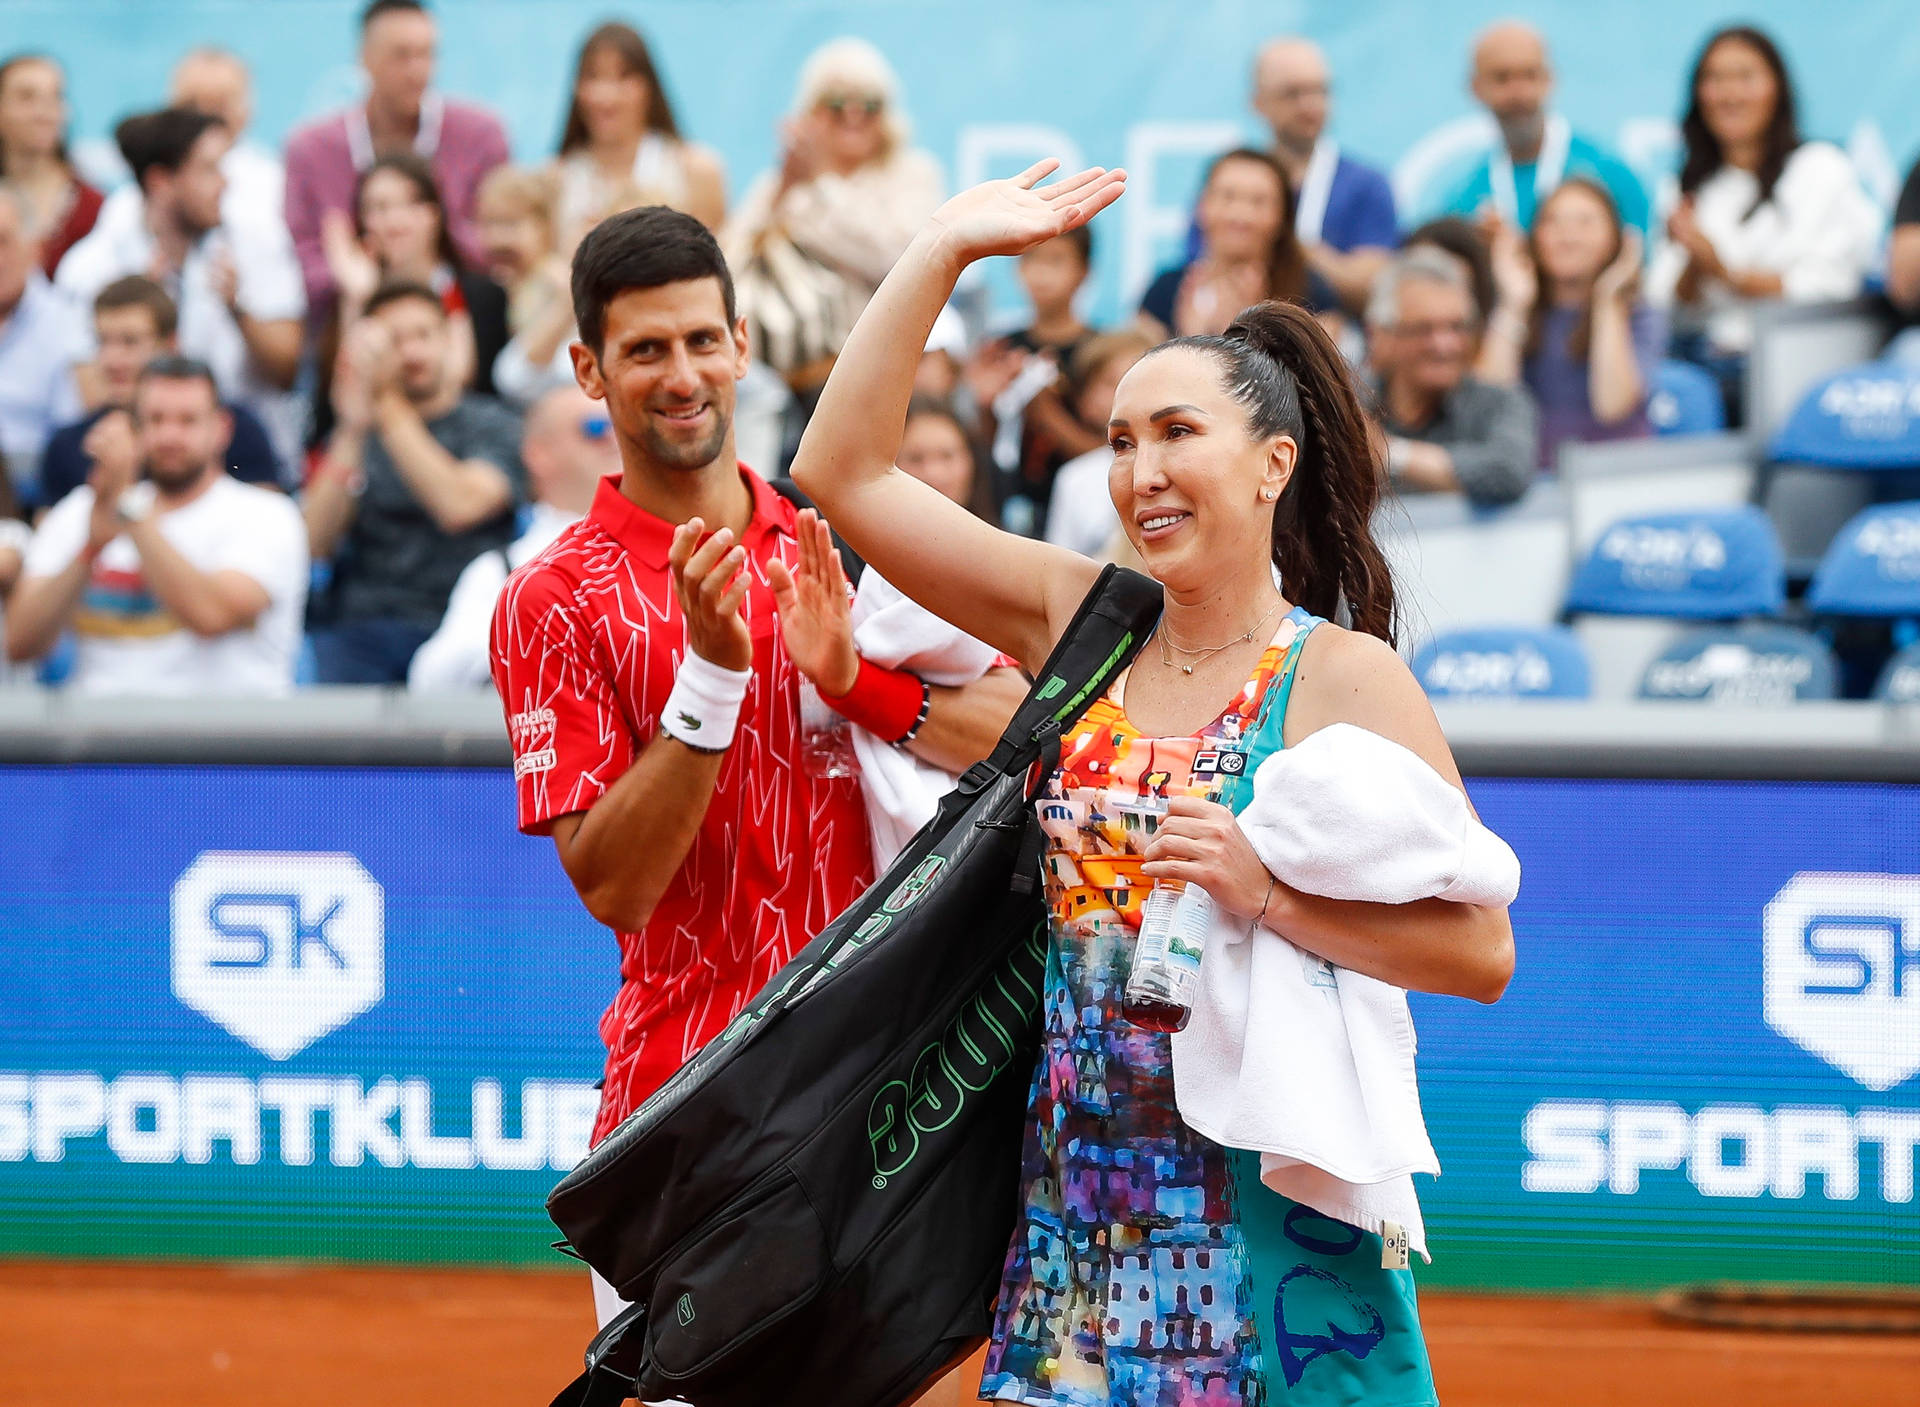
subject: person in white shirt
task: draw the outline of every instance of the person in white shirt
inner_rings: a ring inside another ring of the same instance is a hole
[[[1653,261],[1648,287],[1653,300],[1691,311],[1701,330],[1690,340],[1676,339],[1682,353],[1707,365],[1744,354],[1753,340],[1750,301],[1776,299],[1808,303],[1857,296],[1876,252],[1880,220],[1847,155],[1831,143],[1803,140],[1797,126],[1794,90],[1779,51],[1764,33],[1736,25],[1717,32],[1705,44],[1689,81],[1690,105],[1682,123],[1685,157],[1679,180],[1681,198],[1666,222],[1666,240]]]
[[[416,651],[408,668],[407,687],[415,692],[449,692],[483,688],[490,684],[489,637],[495,603],[510,573],[535,557],[589,510],[601,479],[621,473],[619,452],[604,405],[588,398],[575,384],[547,391],[526,414],[521,454],[532,502],[524,531],[506,547],[480,553],[464,568],[453,589],[441,625]]]
[[[41,453],[52,431],[81,411],[71,367],[85,356],[85,340],[77,325],[82,321],[68,300],[49,284],[39,269],[40,241],[34,237],[31,206],[20,189],[0,181],[0,477],[8,477],[21,498],[31,498]]]
[[[93,231],[64,257],[55,282],[83,308],[108,283],[132,273],[154,277],[177,300],[181,352],[210,364],[225,399],[247,405],[265,424],[283,462],[298,462],[305,407],[290,394],[300,363],[306,299],[288,231],[275,213],[222,207],[227,183],[220,167],[232,141],[222,121],[191,109],[171,108],[126,119],[115,133],[137,183],[110,197]]]
[[[176,65],[170,82],[170,103],[176,107],[195,110],[220,119],[233,142],[219,163],[228,185],[222,203],[223,224],[269,221],[284,227],[284,166],[276,154],[245,137],[253,112],[250,75],[243,61],[230,51],[214,46],[202,46],[189,51]]]
[[[40,658],[69,627],[78,639],[70,687],[91,694],[285,695],[293,685],[308,578],[306,531],[299,511],[285,495],[232,480],[220,461],[231,427],[209,367],[189,359],[168,357],[149,364],[136,389],[133,412],[112,411],[89,433],[90,479],[49,511],[27,547],[21,580],[11,597],[5,624],[6,656],[15,663]]]

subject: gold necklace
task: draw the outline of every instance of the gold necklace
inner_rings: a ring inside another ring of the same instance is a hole
[[[1192,675],[1195,666],[1224,650],[1252,639],[1277,610],[1281,602],[1277,598],[1265,614],[1243,634],[1216,646],[1199,648],[1185,647],[1171,641],[1170,632],[1163,626],[1158,632],[1163,664],[1180,668],[1184,675]],[[1169,650],[1191,657],[1191,662],[1177,665],[1170,655]]]

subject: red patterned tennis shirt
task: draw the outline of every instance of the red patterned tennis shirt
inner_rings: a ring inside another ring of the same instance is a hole
[[[752,673],[735,736],[691,850],[642,930],[618,933],[622,983],[599,1025],[608,1053],[595,1144],[719,1032],[776,971],[860,893],[873,877],[868,825],[856,779],[810,777],[799,759],[798,671],[785,650],[765,569],[772,559],[796,563],[795,508],[756,475],[742,471],[754,501],[744,538],[752,579],[745,603],[754,647]],[[557,817],[587,809],[616,782],[652,737],[687,645],[667,563],[673,525],[636,507],[612,478],[602,481],[589,514],[511,576],[494,611],[491,670],[506,713],[513,751],[520,830],[547,835]]]

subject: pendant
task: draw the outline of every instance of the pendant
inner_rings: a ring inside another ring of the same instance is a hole
[[[1183,673],[1187,675],[1191,675],[1193,671],[1193,666],[1189,665],[1182,666]]]

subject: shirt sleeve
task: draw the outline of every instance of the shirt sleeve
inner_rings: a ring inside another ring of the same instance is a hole
[[[86,545],[89,519],[93,500],[91,491],[82,486],[65,497],[48,512],[37,529],[24,554],[22,576],[36,578],[56,576],[68,566]]]
[[[494,609],[491,631],[490,660],[493,679],[503,704],[514,763],[518,826],[526,834],[550,834],[554,819],[590,808],[631,765],[637,744],[617,700],[612,679],[597,661],[586,626],[535,572],[511,578]]]
[[[1850,160],[1839,149],[1824,143],[1807,143],[1793,155],[1776,186],[1773,198],[1781,213],[1783,226],[1774,259],[1769,262],[1781,277],[1783,296],[1796,302],[1851,298],[1858,294],[1870,261],[1877,220]]]
[[[512,486],[515,503],[525,502],[527,495],[526,475],[520,456],[522,425],[520,417],[496,400],[477,397],[470,402],[477,412],[477,422],[464,457],[481,460],[494,465],[504,473]]]
[[[1184,266],[1163,270],[1149,285],[1140,300],[1139,311],[1153,318],[1170,331],[1173,327],[1175,306],[1180,283],[1185,271]]]
[[[303,517],[290,499],[267,490],[246,491],[247,521],[235,523],[235,530],[223,536],[218,554],[206,563],[207,569],[237,571],[257,583],[275,604],[304,599],[309,575],[308,544]]]
[[[1396,248],[1399,241],[1396,209],[1392,189],[1384,175],[1368,167],[1352,166],[1354,187],[1353,196],[1337,237],[1328,240],[1345,253],[1361,248]]]
[[[226,467],[234,479],[271,488],[285,488],[287,479],[267,434],[257,416],[243,405],[231,404],[227,407],[233,423],[232,435],[226,454]]]
[[[1635,305],[1630,316],[1630,335],[1636,363],[1640,371],[1643,385],[1642,402],[1652,393],[1654,376],[1660,362],[1664,359],[1667,342],[1667,318],[1659,311],[1643,303]]]
[[[239,279],[237,299],[246,314],[261,321],[283,321],[304,318],[307,306],[302,271],[289,233],[279,220],[265,217],[231,232],[230,239]]]
[[[1481,386],[1481,395],[1488,397],[1480,415],[1476,416],[1480,436],[1446,445],[1463,491],[1476,507],[1501,506],[1519,499],[1533,481],[1539,456],[1537,410],[1530,394],[1520,387]]]
[[[288,144],[285,161],[284,221],[289,233],[309,305],[318,305],[331,295],[334,285],[321,240],[322,213],[327,208],[323,174],[318,169],[324,155],[325,138],[321,129],[310,128],[295,135]]]

